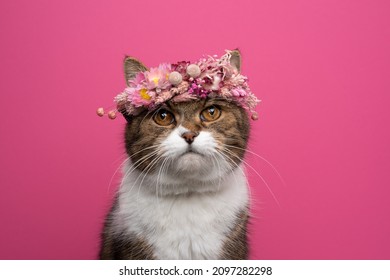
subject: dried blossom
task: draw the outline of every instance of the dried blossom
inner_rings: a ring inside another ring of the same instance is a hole
[[[244,108],[252,112],[257,104],[260,102],[255,95],[251,92],[247,82],[247,78],[239,73],[235,67],[230,64],[231,55],[228,51],[225,55],[220,58],[210,56],[201,59],[193,64],[199,65],[200,75],[195,78],[191,78],[186,71],[191,62],[186,61],[182,61],[175,64],[170,64],[164,63],[155,68],[137,74],[133,79],[128,81],[129,86],[121,93],[116,96],[114,100],[117,104],[117,108],[125,108],[128,114],[133,115],[138,114],[140,109],[145,109],[152,110],[161,104],[170,100],[174,102],[184,102],[192,100],[210,98],[223,98],[230,101],[233,101]],[[169,82],[169,74],[174,71],[182,75],[182,83],[174,85]]]

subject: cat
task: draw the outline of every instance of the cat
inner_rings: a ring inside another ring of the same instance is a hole
[[[124,114],[127,121],[125,132],[125,145],[128,159],[123,169],[123,179],[110,212],[107,216],[102,235],[99,259],[248,259],[247,231],[249,200],[247,181],[242,163],[249,138],[250,125],[247,111],[233,102],[220,98],[207,98],[178,103],[167,101],[153,111],[144,110],[134,117]],[[126,80],[134,78],[136,74],[148,70],[139,60],[126,56],[124,63]],[[231,51],[230,63],[239,72],[241,61],[239,50]]]

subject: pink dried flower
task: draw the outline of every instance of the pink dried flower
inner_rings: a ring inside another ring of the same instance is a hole
[[[167,101],[173,97],[174,93],[170,92],[172,91],[166,90],[157,95],[155,101],[155,105],[158,105]]]
[[[196,100],[199,98],[195,95],[191,94],[187,92],[184,93],[179,95],[174,96],[172,99],[173,102],[178,103],[183,102],[187,102],[192,100]]]
[[[148,106],[153,102],[153,98],[155,95],[156,94],[152,91],[148,91],[148,89],[144,88],[136,89],[138,88],[132,88],[128,91],[129,93],[128,98],[129,100],[135,107]]]
[[[224,87],[220,88],[220,96],[226,98],[230,98],[232,96],[231,92],[228,87]]]
[[[164,63],[159,65],[159,67],[155,68],[151,68],[150,71],[145,72],[146,83],[148,89],[153,89],[157,88],[162,89],[166,89],[170,84],[168,80],[169,75],[171,68],[172,67],[168,64]]]
[[[172,64],[172,70],[176,71],[183,75],[186,75],[186,70],[188,65],[190,65],[190,62],[188,61],[181,61],[179,62],[175,63],[177,64]]]
[[[176,88],[178,89],[178,93],[181,94],[185,93],[188,89],[189,87],[189,83],[185,81],[184,81]]]
[[[145,82],[145,76],[144,72],[141,72],[137,73],[135,77],[133,78],[135,79],[130,79],[128,82],[130,86],[135,87]]]
[[[119,106],[119,104],[123,104],[127,102],[128,98],[128,93],[124,91],[125,92],[123,92],[119,94],[114,98],[114,102],[116,102]]]
[[[235,88],[234,87],[231,91],[232,95],[236,97],[243,97],[247,95],[247,92],[243,89],[239,87]]]
[[[189,76],[186,71],[191,62],[183,61],[174,64],[162,63],[158,67],[139,73],[132,79],[128,81],[129,87],[125,88],[124,92],[117,95],[114,100],[117,104],[117,108],[124,109],[131,115],[139,114],[143,110],[153,110],[161,104],[170,100],[174,102],[183,102],[208,98],[222,98],[234,102],[253,113],[256,105],[260,102],[255,95],[251,92],[247,82],[247,78],[239,73],[230,63],[231,54],[228,52],[220,58],[209,56],[201,59],[193,64],[199,67],[200,71],[200,75],[194,78]],[[178,84],[171,84],[169,81],[169,75],[172,71],[176,71],[180,73],[182,77],[182,81]]]

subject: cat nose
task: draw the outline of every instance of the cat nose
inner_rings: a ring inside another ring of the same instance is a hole
[[[199,135],[199,132],[195,132],[190,131],[186,132],[181,135],[184,140],[189,144],[192,144],[190,143],[194,142],[194,138]]]

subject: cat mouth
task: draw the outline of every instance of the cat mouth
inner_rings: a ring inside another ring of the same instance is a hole
[[[189,155],[196,155],[203,156],[202,154],[196,151],[195,151],[190,147],[180,156]]]

